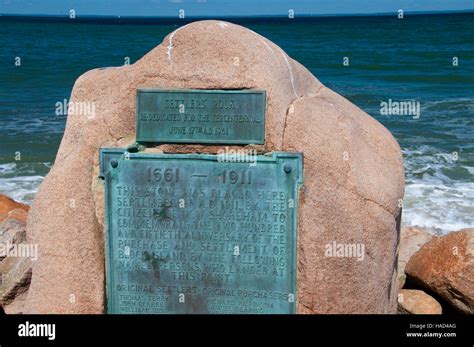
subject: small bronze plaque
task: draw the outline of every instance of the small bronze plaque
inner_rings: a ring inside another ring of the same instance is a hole
[[[152,313],[296,313],[296,241],[298,188],[302,181],[302,154],[277,152],[269,156],[256,156],[248,162],[227,161],[224,156],[191,154],[164,154],[124,153],[125,149],[101,149],[101,174],[105,179],[105,195],[107,242],[108,312],[133,314]]]
[[[136,137],[138,142],[173,143],[239,144],[263,144],[265,137],[265,92],[254,90],[175,90],[143,89],[137,91]]]

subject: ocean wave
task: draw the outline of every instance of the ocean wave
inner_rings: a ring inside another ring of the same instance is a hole
[[[450,185],[423,183],[415,183],[407,185],[405,190],[404,205],[402,220],[402,225],[407,226],[417,226],[428,229],[435,234],[446,234],[453,231],[474,226],[474,183],[455,183]]]
[[[425,145],[414,148],[404,148],[402,151],[404,158],[406,177],[407,181],[410,182],[421,180],[433,183],[449,184],[451,182],[470,182],[474,181],[472,173],[474,170],[474,155],[464,148],[459,151],[446,152],[442,152],[437,148]]]
[[[447,98],[449,99],[434,100],[422,101],[420,105],[421,109],[428,111],[438,111],[442,112],[451,111],[470,110],[474,110],[474,98]]]
[[[4,164],[0,165],[0,175],[11,174],[15,172],[16,168],[16,163],[6,163],[8,164]]]
[[[36,192],[44,177],[42,176],[18,176],[11,178],[0,178],[0,193],[4,194],[17,201],[27,204],[32,204]]]
[[[402,226],[418,226],[429,230],[436,234],[443,234],[460,229],[474,226],[474,162],[470,151],[456,153],[440,152],[439,148],[427,145],[422,145],[415,147],[406,148],[402,150],[404,158],[406,181]]]
[[[17,201],[28,204],[31,204],[38,189],[40,184],[44,180],[45,170],[47,171],[51,165],[50,161],[42,163],[10,163],[0,164],[0,193],[4,194]]]

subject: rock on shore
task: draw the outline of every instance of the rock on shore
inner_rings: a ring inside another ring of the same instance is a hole
[[[0,222],[1,222],[8,218],[14,219],[22,222],[26,223],[26,219],[29,208],[29,206],[15,201],[5,195],[0,194]]]
[[[400,238],[399,254],[398,259],[399,289],[403,288],[406,279],[405,270],[406,265],[409,260],[425,243],[430,241],[434,237],[429,233],[422,228],[414,227],[405,227],[401,229]]]
[[[457,231],[441,237],[436,237],[424,245],[411,257],[406,266],[405,271],[409,279],[419,286],[435,293],[460,312],[474,314],[474,229],[470,228]]]
[[[23,306],[30,284],[32,269],[30,257],[19,256],[11,251],[16,247],[26,242],[26,221],[28,206],[14,201],[4,195],[0,194],[0,245],[2,252],[0,255],[0,306],[2,306],[6,313],[19,313],[23,312]]]
[[[434,298],[427,294],[423,291],[419,290],[414,290],[402,289],[399,294],[398,307],[398,312],[402,314],[442,314],[442,307]]]

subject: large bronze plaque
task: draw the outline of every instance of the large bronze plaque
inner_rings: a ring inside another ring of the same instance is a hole
[[[216,155],[127,153],[125,149],[101,149],[101,175],[105,180],[105,198],[107,239],[108,313],[150,313],[296,313],[296,241],[298,188],[302,181],[302,156],[298,153],[274,153],[269,156],[256,156],[256,162],[228,162]]]
[[[263,144],[265,136],[265,92],[256,90],[176,90],[142,89],[137,91],[136,137],[138,142],[173,143],[239,144]]]

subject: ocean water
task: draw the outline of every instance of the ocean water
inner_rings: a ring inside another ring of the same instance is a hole
[[[292,57],[304,65],[327,86],[347,98],[377,119],[389,129],[400,143],[405,160],[406,184],[403,218],[403,225],[419,225],[437,233],[445,233],[474,224],[474,14],[407,16],[401,20],[394,17],[351,17],[335,18],[230,20],[244,25],[276,42]],[[65,126],[66,116],[56,114],[56,103],[68,99],[75,79],[87,70],[98,67],[123,65],[127,56],[134,62],[162,41],[166,34],[183,24],[172,20],[155,23],[126,22],[102,23],[99,19],[82,22],[61,21],[50,19],[40,21],[0,17],[0,137],[0,192],[30,204],[38,187],[53,164]],[[381,101],[416,101],[420,107],[420,115],[381,115]],[[349,58],[348,67],[343,64],[344,56]],[[458,66],[453,65],[453,57],[458,58]],[[21,65],[16,67],[17,57],[21,58]]]

